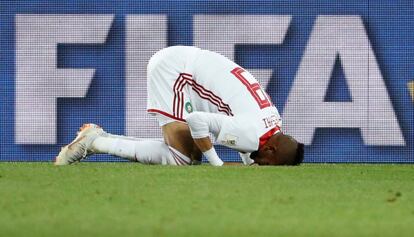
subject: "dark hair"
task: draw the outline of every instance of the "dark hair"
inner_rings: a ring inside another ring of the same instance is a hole
[[[304,144],[298,142],[297,148],[296,151],[296,155],[294,160],[293,165],[298,165],[303,162],[304,156]]]
[[[268,141],[270,144],[267,145],[268,148],[273,146],[273,149],[266,149],[262,152],[260,157],[258,158],[259,154],[259,150],[255,151],[250,154],[250,158],[254,160],[256,164],[263,165],[288,165],[293,166],[298,165],[303,162],[304,156],[304,144],[296,141],[293,137],[281,133],[275,136],[274,134],[273,140]]]

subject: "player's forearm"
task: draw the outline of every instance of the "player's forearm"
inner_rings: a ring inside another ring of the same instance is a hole
[[[190,129],[191,134],[197,147],[203,152],[203,154],[212,165],[217,166],[222,166],[223,162],[218,156],[212,144],[210,139],[209,134],[212,130],[219,130],[220,123],[216,117],[207,113],[199,112],[195,112],[189,115],[188,115],[186,119]]]
[[[195,138],[194,141],[198,148],[203,152],[205,152],[211,149],[213,146],[209,137],[204,137],[206,138]]]

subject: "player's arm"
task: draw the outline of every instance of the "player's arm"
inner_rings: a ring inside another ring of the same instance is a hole
[[[194,141],[197,146],[202,152],[209,162],[214,166],[221,166],[223,165],[223,161],[219,158],[213,146],[209,137],[204,137],[202,138],[194,138]]]
[[[218,165],[222,164],[222,162],[215,152],[214,148],[209,137],[203,137],[205,138],[194,139],[194,141],[199,149],[200,149],[212,165]],[[250,158],[250,153],[243,153],[239,152],[239,154],[244,165],[251,165],[255,161]],[[238,163],[234,162],[235,163],[225,163],[225,165],[240,165],[239,161]],[[209,150],[213,151],[213,154],[209,154]]]
[[[220,132],[221,124],[219,116],[214,116],[214,114],[202,112],[194,112],[187,116],[186,120],[190,129],[192,137],[193,137],[194,141],[198,148],[202,151],[204,155],[210,163],[214,166],[222,166],[223,162],[218,156],[212,144],[209,136],[210,132],[214,134]]]

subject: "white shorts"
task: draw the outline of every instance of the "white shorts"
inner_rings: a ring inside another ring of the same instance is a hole
[[[155,116],[157,119],[160,127],[161,127],[172,122],[177,122],[177,121],[177,120],[164,115],[159,113],[150,113],[150,114]],[[178,122],[182,122],[180,121],[178,121]]]

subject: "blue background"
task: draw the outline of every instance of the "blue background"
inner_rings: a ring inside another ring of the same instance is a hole
[[[414,104],[407,87],[408,82],[414,80],[414,1],[383,0],[385,1],[352,0],[342,1],[156,1],[134,1],[80,0],[78,1],[0,1],[0,160],[9,161],[51,161],[61,147],[72,139],[76,130],[86,121],[98,123],[112,133],[124,134],[125,125],[124,99],[125,93],[125,20],[127,14],[167,14],[169,19],[168,28],[168,45],[180,44],[192,45],[192,15],[197,14],[257,14],[292,15],[292,21],[283,44],[275,46],[265,46],[245,45],[236,47],[235,61],[244,67],[275,69],[267,90],[281,113],[296,74],[314,22],[318,15],[360,15],[372,45],[406,143],[405,147],[375,146],[364,146],[359,129],[318,129],[312,145],[306,147],[305,162],[414,162]],[[85,98],[58,98],[58,145],[14,145],[14,89],[15,71],[14,20],[15,14],[116,14],[106,43],[101,45],[58,45],[58,67],[79,68],[96,68],[95,76]],[[339,59],[336,64],[325,101],[351,101]],[[226,161],[239,160],[234,152],[219,148],[221,155]],[[92,160],[119,161],[108,156],[94,156]]]

